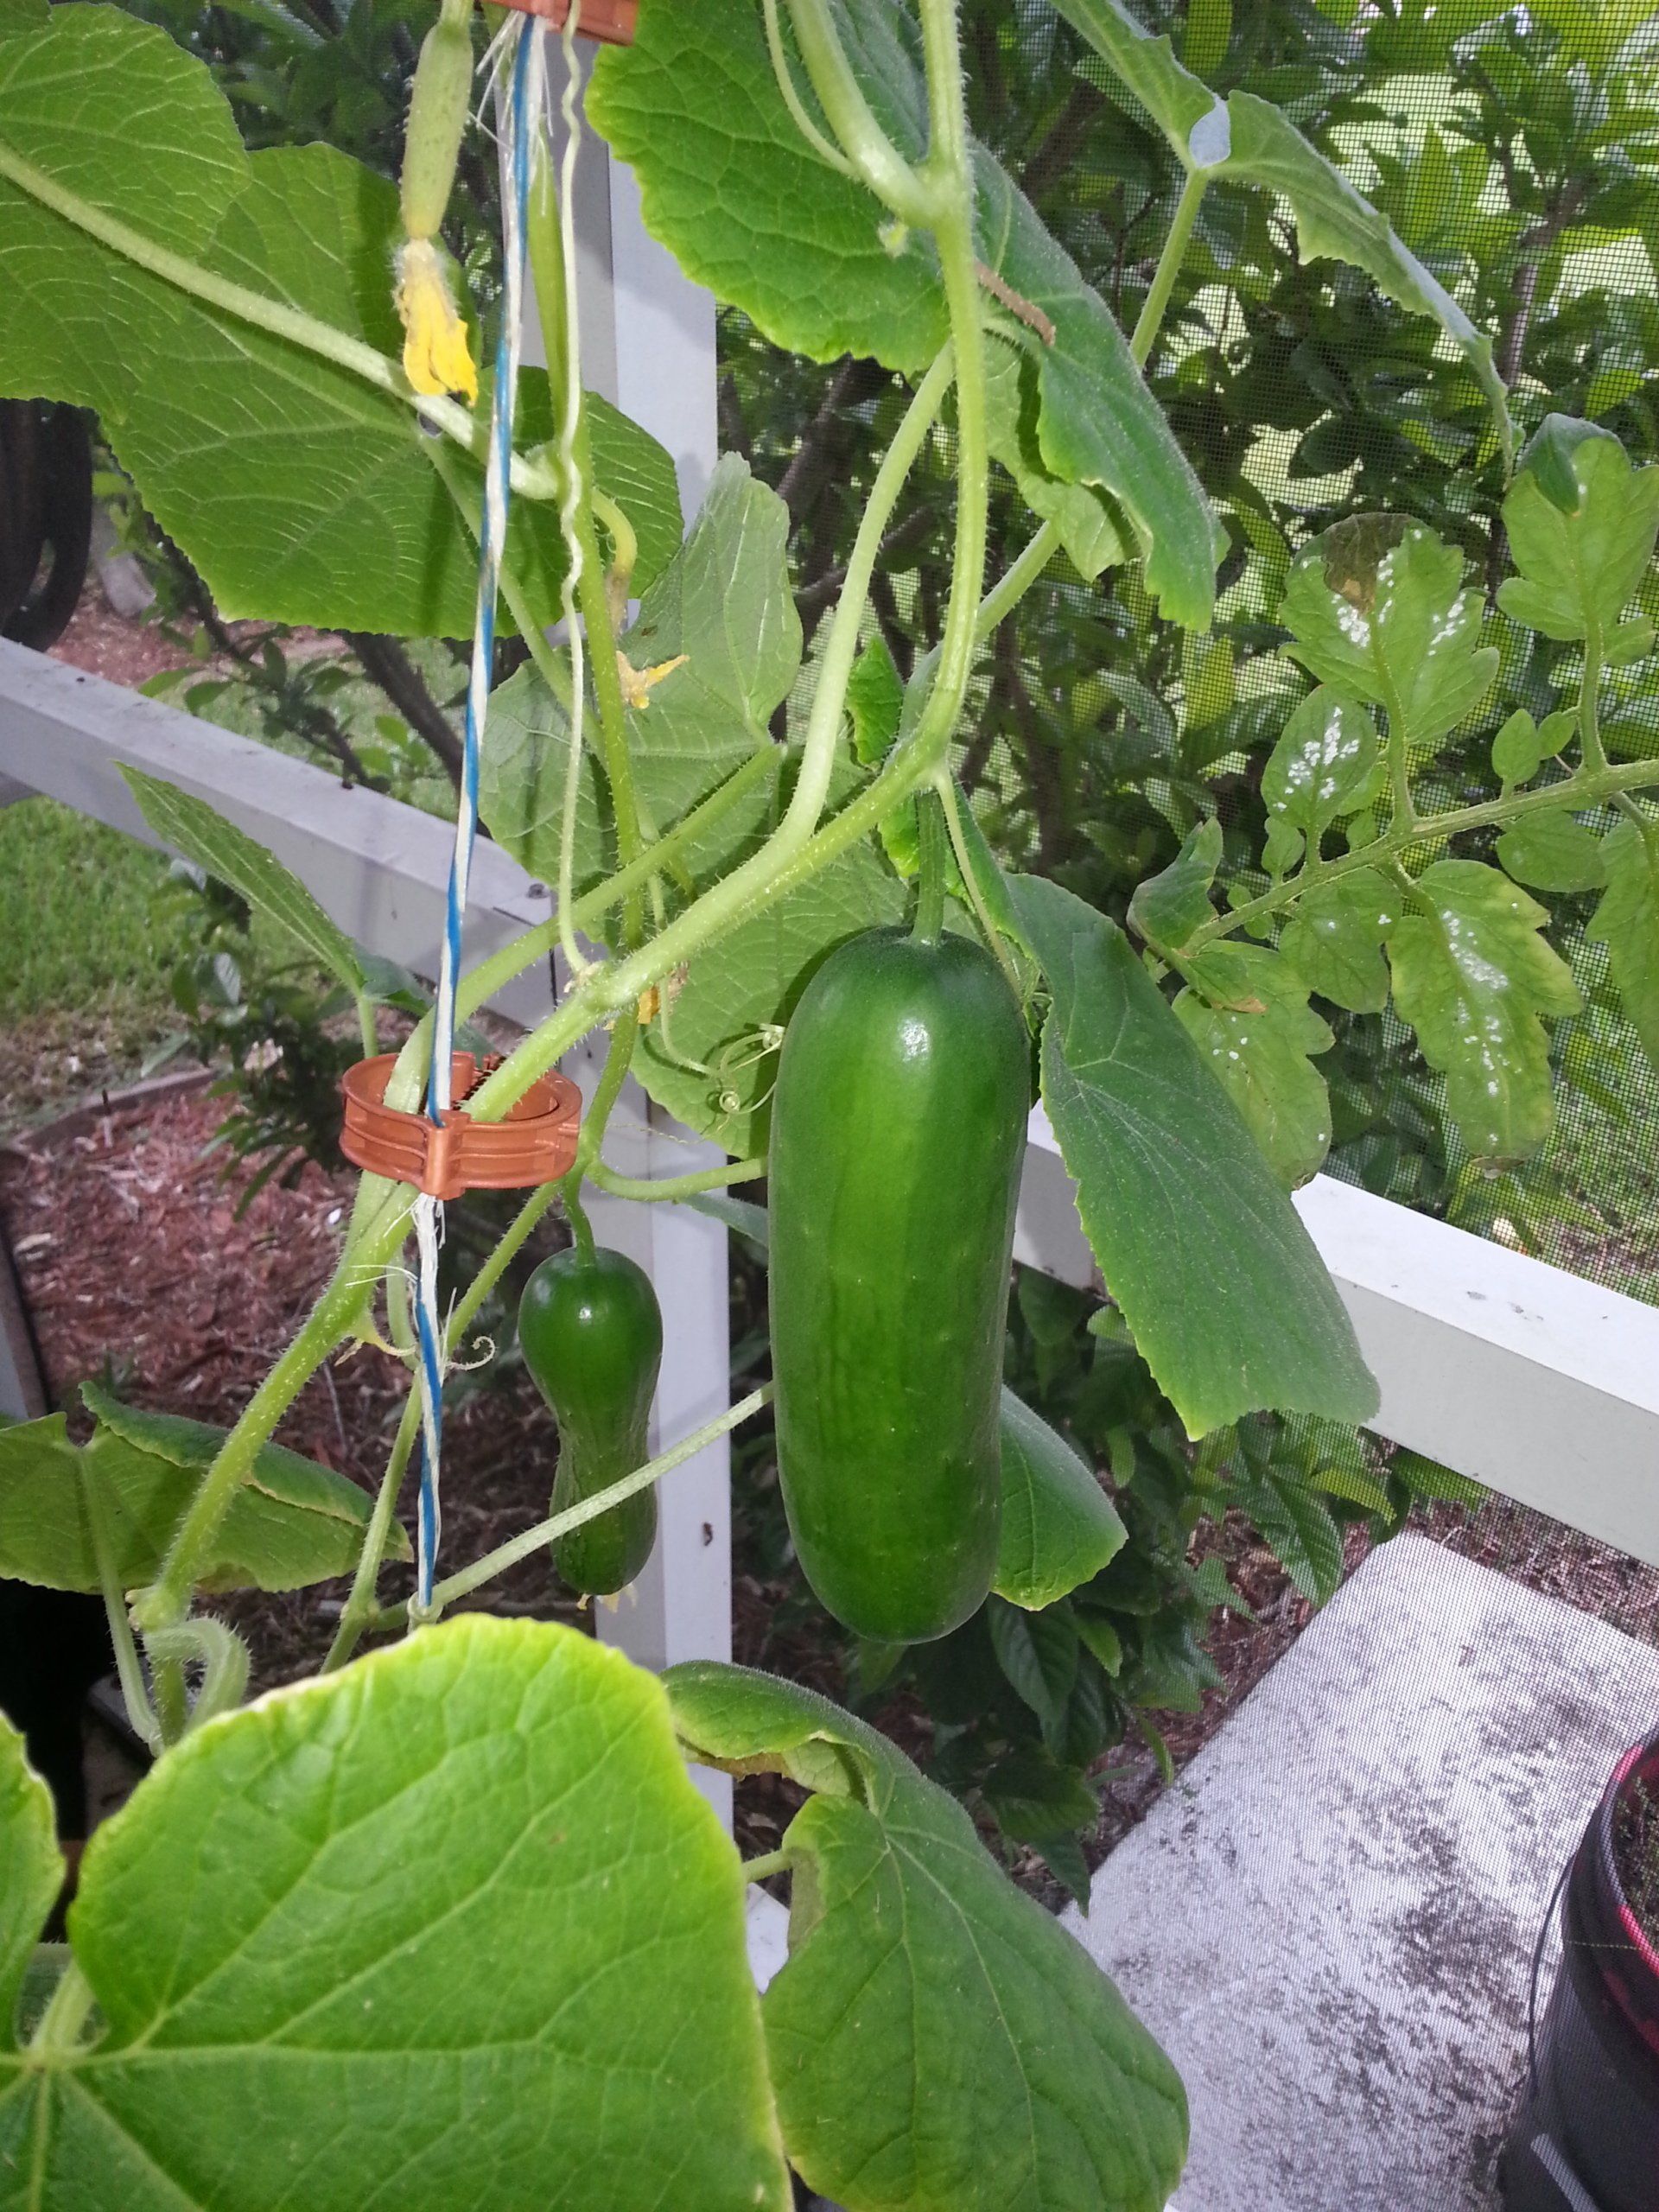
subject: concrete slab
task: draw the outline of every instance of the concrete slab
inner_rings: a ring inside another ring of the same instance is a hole
[[[1413,1535],[1376,1552],[1096,1877],[1090,1915],[1068,1923],[1165,2044],[1185,2080],[1192,2108],[1192,2153],[1175,2203],[1185,2212],[1485,2212],[1498,2203],[1493,2168],[1523,2069],[1530,1953],[1557,1877],[1618,1754],[1659,1717],[1659,1651]]]

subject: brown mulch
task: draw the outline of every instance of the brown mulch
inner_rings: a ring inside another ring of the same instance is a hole
[[[79,1408],[79,1383],[100,1378],[131,1403],[228,1426],[291,1338],[332,1272],[357,1178],[351,1170],[332,1176],[308,1164],[293,1190],[267,1185],[238,1219],[237,1196],[250,1171],[221,1179],[222,1154],[210,1148],[224,1103],[199,1093],[41,1132],[0,1152],[0,1205],[44,1357],[51,1394],[80,1434],[90,1426]],[[456,1558],[474,1556],[546,1514],[555,1444],[551,1421],[523,1368],[512,1367],[492,1390],[461,1393],[446,1427],[446,1538]],[[277,1432],[279,1440],[372,1489],[378,1484],[404,1395],[401,1369],[389,1355],[368,1348],[331,1363],[303,1389]],[[256,1687],[264,1688],[313,1672],[327,1648],[345,1581],[279,1596],[244,1593],[217,1602],[251,1641]],[[568,1614],[544,1563],[531,1560],[491,1586],[487,1601],[513,1611]],[[388,1600],[408,1593],[408,1571],[391,1568],[385,1582]]]

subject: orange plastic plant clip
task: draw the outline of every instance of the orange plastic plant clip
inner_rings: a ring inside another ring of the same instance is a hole
[[[475,1122],[461,1105],[448,1109],[440,1128],[424,1114],[389,1109],[383,1100],[397,1056],[386,1053],[358,1063],[341,1079],[346,1107],[340,1147],[352,1164],[447,1202],[470,1190],[537,1187],[562,1177],[574,1163],[580,1124],[582,1096],[575,1084],[555,1072],[538,1078],[499,1122]],[[452,1061],[452,1096],[465,1099],[484,1072],[470,1052],[456,1052]]]

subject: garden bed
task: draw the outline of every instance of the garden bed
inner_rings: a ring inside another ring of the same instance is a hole
[[[100,1376],[135,1403],[226,1425],[234,1419],[329,1275],[354,1178],[307,1166],[291,1190],[267,1185],[238,1218],[242,1171],[227,1182],[211,1142],[224,1106],[198,1089],[79,1111],[0,1150],[0,1206],[35,1318],[54,1397],[75,1416],[79,1382]],[[482,1553],[546,1513],[554,1448],[550,1423],[529,1379],[514,1361],[488,1389],[461,1395],[446,1426],[446,1546],[456,1559]],[[1418,1513],[1411,1525],[1452,1549],[1649,1641],[1659,1641],[1659,1573],[1497,1497],[1477,1514],[1444,1506]],[[1160,1716],[1176,1768],[1186,1766],[1306,1626],[1314,1611],[1238,1516],[1201,1537],[1258,1618],[1217,1616],[1208,1647],[1224,1679],[1195,1713]],[[378,1480],[403,1398],[399,1370],[389,1356],[367,1348],[319,1373],[301,1394],[280,1432],[283,1440],[371,1488]],[[746,1551],[740,1515],[734,1583],[734,1654],[839,1697],[845,1694],[845,1637],[804,1601],[793,1570],[774,1573]],[[345,1583],[283,1596],[243,1592],[217,1602],[251,1642],[257,1688],[309,1674],[325,1654]],[[1165,1786],[1151,1751],[1126,1744],[1109,1755],[1100,1826],[1084,1843],[1092,1866],[1144,1816]],[[504,1576],[480,1601],[487,1609],[582,1619],[540,1560]],[[739,1790],[739,1828],[748,1849],[772,1849],[799,1796],[789,1783],[760,1777]],[[872,1714],[912,1755],[926,1759],[932,1724],[908,1694]],[[1039,1859],[1026,1853],[1020,1878],[1057,1908],[1064,1896]],[[1349,1531],[1344,1563],[1351,1573],[1370,1548],[1362,1529]],[[753,1322],[738,1281],[734,1342]]]

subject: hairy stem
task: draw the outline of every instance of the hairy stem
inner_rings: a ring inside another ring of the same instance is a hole
[[[842,152],[868,188],[905,223],[930,226],[935,213],[933,198],[921,174],[903,157],[874,117],[842,48],[826,0],[788,0],[799,49],[812,88]]]
[[[402,1486],[421,1425],[421,1397],[412,1378],[355,1568],[353,1583],[321,1671],[325,1674],[342,1666],[350,1657],[376,1612],[377,1584]]]
[[[132,1620],[142,1633],[172,1627],[184,1618],[192,1590],[206,1569],[213,1540],[234,1494],[251,1472],[258,1452],[304,1384],[347,1333],[404,1236],[413,1192],[396,1185],[346,1243],[336,1272],[299,1332],[250,1402],[207,1471],[175,1535],[157,1578],[132,1606]]]
[[[1565,808],[1580,811],[1637,789],[1659,785],[1659,761],[1649,760],[1582,770],[1543,788],[1411,820],[1364,847],[1334,858],[1311,862],[1299,874],[1224,914],[1217,913],[1199,927],[1182,950],[1188,961],[1208,943],[1228,936],[1291,905],[1310,889],[1363,868],[1388,868],[1406,850],[1418,845],[1439,845],[1465,830],[1506,825],[1530,813]]]
[[[1130,351],[1137,365],[1145,368],[1160,327],[1189,244],[1208,181],[1205,173],[1195,171],[1188,174],[1130,342]]]
[[[768,1166],[764,1158],[753,1158],[669,1178],[630,1178],[615,1173],[597,1158],[588,1166],[588,1180],[608,1196],[643,1202],[673,1202],[763,1177]]]

